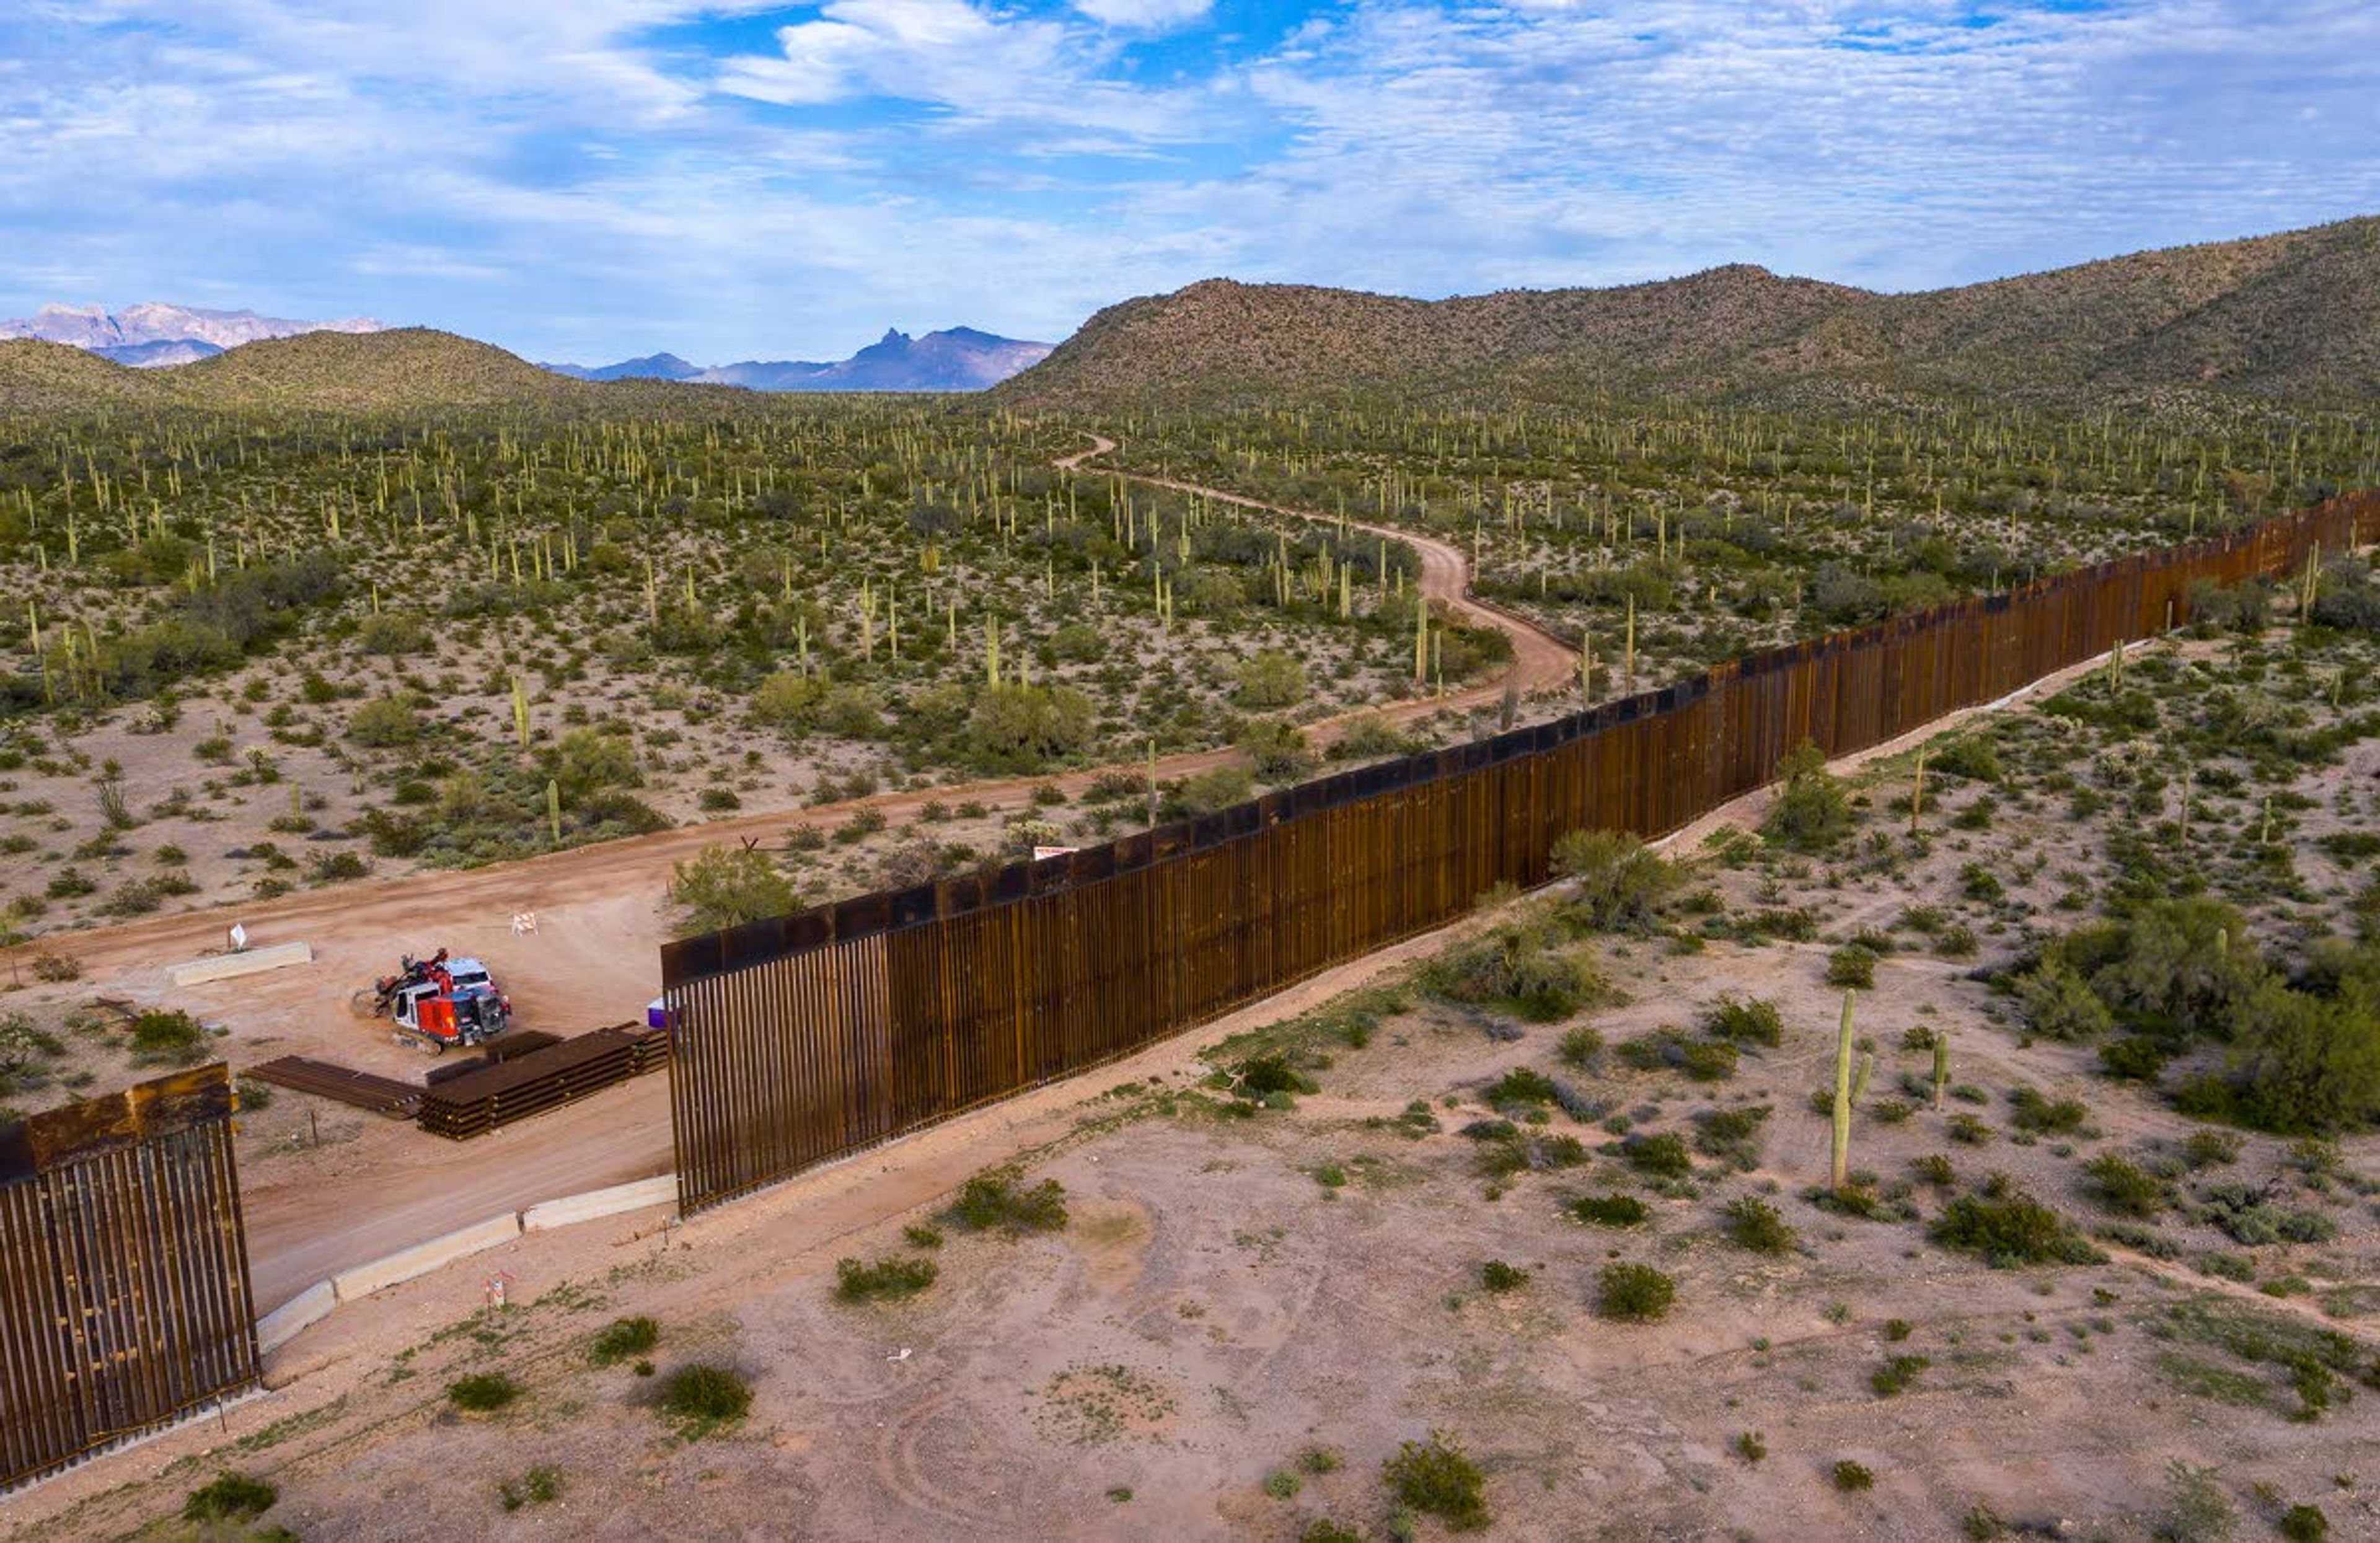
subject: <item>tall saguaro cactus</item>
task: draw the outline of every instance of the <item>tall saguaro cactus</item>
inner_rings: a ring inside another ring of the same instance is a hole
[[[1848,1186],[1848,1160],[1853,1098],[1854,990],[1845,990],[1840,1019],[1832,1114],[1830,1187],[1839,1193]]]

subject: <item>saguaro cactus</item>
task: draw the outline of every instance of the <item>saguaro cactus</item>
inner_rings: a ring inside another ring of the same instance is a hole
[[[1848,1186],[1848,1163],[1853,1089],[1854,990],[1846,989],[1840,1019],[1832,1114],[1830,1187],[1839,1193]]]
[[[1949,1050],[1946,1035],[1937,1028],[1935,1033],[1933,1043],[1933,1066],[1932,1076],[1934,1107],[1938,1112],[1943,1107],[1949,1077]]]

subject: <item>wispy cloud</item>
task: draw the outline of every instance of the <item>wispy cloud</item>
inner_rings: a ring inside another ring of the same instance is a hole
[[[1812,0],[1760,8],[1720,0],[1524,0],[1504,5],[1354,0],[1281,10],[1245,0],[837,0],[795,8],[745,0],[23,0],[0,16],[0,312],[52,299],[196,298],[451,325],[543,357],[605,357],[664,346],[702,358],[839,351],[898,322],[1060,335],[1101,302],[1220,273],[1424,293],[1642,279],[1732,260],[1893,288],[1954,282],[2145,247],[2380,211],[2380,10],[2362,0]]]

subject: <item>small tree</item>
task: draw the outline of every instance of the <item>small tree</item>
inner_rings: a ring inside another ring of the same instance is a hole
[[[1681,871],[1630,833],[1617,831],[1572,832],[1560,838],[1552,852],[1552,870],[1572,881],[1574,890],[1564,909],[1572,919],[1596,929],[1639,929],[1650,924],[1682,881]]]
[[[763,917],[786,914],[797,908],[799,902],[793,885],[770,857],[761,851],[714,844],[675,866],[668,897],[678,909],[680,935],[691,936],[733,927]]]

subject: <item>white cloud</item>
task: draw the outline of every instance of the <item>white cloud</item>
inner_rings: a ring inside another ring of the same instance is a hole
[[[1212,10],[1213,0],[1074,0],[1075,8],[1087,17],[1111,27],[1153,31],[1178,28],[1207,16]]]

